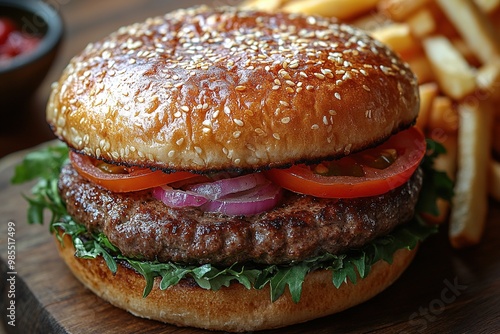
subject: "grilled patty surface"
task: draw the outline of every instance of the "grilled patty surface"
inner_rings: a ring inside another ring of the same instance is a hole
[[[69,213],[76,221],[86,226],[90,232],[103,232],[108,238],[125,256],[146,260],[171,261],[198,264],[208,263],[222,265],[230,265],[236,262],[248,262],[278,264],[302,260],[326,253],[338,254],[363,245],[377,237],[388,233],[395,227],[411,219],[422,183],[422,172],[419,168],[407,183],[383,195],[354,199],[325,199],[293,193],[286,191],[281,204],[268,212],[251,216],[231,216],[214,213],[206,213],[196,208],[172,209],[152,196],[150,191],[127,193],[113,193],[89,182],[78,174],[71,165],[66,165],[62,170],[59,182],[59,190]]]

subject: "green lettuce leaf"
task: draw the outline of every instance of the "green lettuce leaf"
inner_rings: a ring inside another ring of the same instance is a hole
[[[28,154],[16,169],[12,182],[17,184],[38,179],[32,190],[32,197],[26,197],[29,203],[28,216],[28,223],[43,223],[45,209],[53,213],[49,222],[50,232],[56,233],[62,243],[62,237],[58,231],[71,237],[76,250],[76,256],[89,259],[100,257],[104,259],[111,272],[116,273],[117,263],[123,261],[127,263],[145,278],[144,298],[151,292],[156,278],[160,279],[159,288],[163,290],[178,283],[183,279],[192,279],[203,289],[218,290],[236,282],[248,288],[262,289],[268,285],[270,289],[270,300],[275,301],[288,289],[295,303],[300,300],[304,279],[309,272],[319,269],[326,269],[332,271],[332,282],[337,288],[349,281],[356,284],[358,277],[365,278],[375,263],[381,260],[392,263],[394,253],[400,249],[412,249],[429,236],[437,231],[437,226],[427,226],[417,214],[412,221],[397,228],[390,234],[376,239],[362,248],[353,250],[345,254],[326,254],[290,265],[280,265],[236,264],[226,268],[220,268],[208,264],[196,266],[170,262],[164,263],[129,258],[122,255],[117,247],[112,244],[104,234],[90,234],[84,226],[75,221],[69,216],[57,190],[57,181],[60,169],[67,161],[67,148],[61,145],[47,148]],[[417,212],[427,212],[435,214],[437,210],[435,202],[437,198],[450,199],[453,194],[451,182],[444,173],[437,172],[432,168],[435,157],[443,152],[443,147],[429,140],[428,145],[429,153],[422,163],[424,174],[424,188],[417,207]]]

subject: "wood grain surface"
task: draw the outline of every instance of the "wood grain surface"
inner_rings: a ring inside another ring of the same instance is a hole
[[[394,285],[371,301],[339,314],[280,330],[269,331],[264,333],[495,333],[500,331],[500,204],[491,202],[484,239],[479,246],[460,251],[453,250],[448,244],[446,226],[442,226],[440,233],[427,241],[421,248],[413,264]],[[205,333],[201,330],[175,327],[137,318],[104,302],[83,287],[71,274],[59,257],[47,226],[29,226],[26,222],[26,204],[21,195],[28,192],[29,186],[12,186],[9,181],[13,172],[13,165],[19,161],[23,153],[4,158],[0,164],[0,292],[0,313],[3,323],[7,322],[8,293],[10,288],[7,260],[7,225],[11,222],[15,225],[16,265],[15,286],[16,326],[4,326],[9,333]],[[84,48],[87,43],[98,39],[124,25],[167,12],[178,7],[185,7],[205,2],[210,5],[235,4],[236,0],[182,1],[135,0],[83,1],[75,0],[50,0],[62,12],[66,26],[66,37],[59,56],[47,78],[26,110],[19,110],[20,118],[3,120],[1,124],[9,126],[0,128],[0,157],[21,149],[31,147],[54,137],[44,122],[44,112],[51,82],[57,79],[70,58]]]

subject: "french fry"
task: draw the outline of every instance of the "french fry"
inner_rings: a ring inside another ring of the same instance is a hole
[[[428,82],[430,83],[425,83],[419,86],[420,100],[420,105],[419,114],[416,122],[416,126],[424,132],[427,126],[430,115],[431,109],[431,105],[433,100],[436,96],[438,92],[438,88],[437,84],[433,82]]]
[[[500,162],[491,159],[489,166],[489,193],[492,198],[499,202],[500,202]]]
[[[417,38],[422,38],[431,34],[435,32],[437,28],[437,25],[434,19],[433,15],[430,10],[426,8],[422,8],[417,11],[409,17],[406,21],[410,27],[410,29],[414,36],[419,37]]]
[[[288,1],[289,0],[247,0],[240,5],[241,8],[246,9],[258,10],[271,12],[279,9],[284,3]]]
[[[474,71],[456,48],[451,43],[445,36],[434,36],[423,39],[423,46],[426,54],[431,64],[434,73],[441,89],[449,96],[455,99],[460,99],[473,92],[476,88],[475,81],[475,75]]]
[[[474,0],[474,1],[479,8],[485,13],[488,14],[492,13],[499,8],[500,8],[500,0]]]
[[[395,23],[391,19],[379,12],[375,12],[371,11],[368,15],[364,15],[353,20],[348,22],[352,25],[369,32],[373,31],[384,26],[389,25]]]
[[[387,25],[374,30],[370,34],[376,39],[390,47],[393,50],[401,55],[412,52],[418,45],[416,40],[412,34],[409,25],[405,23],[394,23],[396,24]]]
[[[479,89],[483,91],[483,95],[484,93],[487,98],[500,98],[500,58],[484,65],[478,70],[476,78],[477,85]]]
[[[500,38],[494,29],[486,14],[482,12],[474,2],[470,0],[436,0],[440,7],[466,42],[475,53],[478,59],[485,63],[491,61],[500,56]]]
[[[453,101],[449,97],[445,96],[439,96],[434,98],[431,105],[431,109],[428,121],[428,127],[434,129],[439,129],[448,134],[456,134],[458,127],[458,115],[456,110],[453,105]]]
[[[358,0],[354,1],[350,0],[294,0],[288,2],[283,5],[282,9],[287,12],[308,14],[312,15],[314,14],[329,17],[336,17],[340,19],[351,19],[372,9],[377,5],[378,0]]]
[[[486,219],[488,202],[487,190],[488,166],[490,159],[490,146],[485,144],[491,141],[491,124],[493,116],[493,111],[489,102],[477,101],[479,103],[461,103],[458,108],[460,123],[458,134],[458,169],[456,177],[455,190],[450,217],[450,223],[449,236],[452,247],[459,248],[477,244],[480,240],[483,232]]]
[[[462,39],[459,37],[451,39],[450,40],[450,41],[463,57],[471,66],[472,67],[477,67],[481,65],[481,63],[477,58],[475,54],[471,49],[469,45]]]
[[[421,8],[432,0],[380,0],[378,4],[378,10],[387,15],[396,21],[401,21],[405,19],[417,10]]]
[[[428,59],[425,54],[420,52],[415,56],[408,58],[403,58],[409,64],[411,69],[417,77],[419,85],[420,84],[432,81],[436,78],[435,77],[432,68]]]

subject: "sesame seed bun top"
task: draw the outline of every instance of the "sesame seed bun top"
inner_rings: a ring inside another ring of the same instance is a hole
[[[47,119],[57,136],[74,149],[88,155],[113,162],[177,170],[259,169],[341,156],[370,146],[409,126],[415,121],[419,107],[417,80],[411,70],[390,50],[361,31],[329,19],[293,14],[272,14],[239,10],[235,8],[217,8],[199,7],[175,12],[122,28],[101,41],[91,44],[79,55],[73,58],[53,88],[47,109]]]

